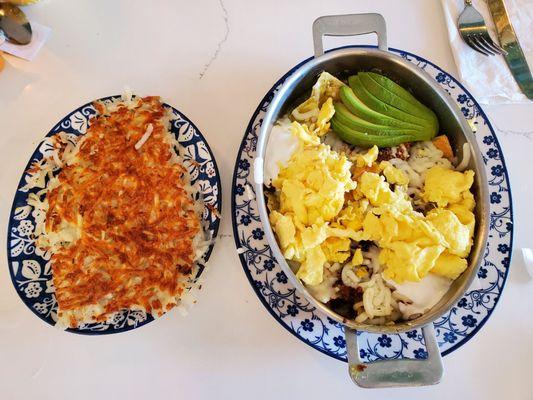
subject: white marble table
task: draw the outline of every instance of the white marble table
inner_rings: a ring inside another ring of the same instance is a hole
[[[292,66],[312,54],[311,23],[318,15],[376,11],[386,16],[389,32],[389,45],[420,54],[455,75],[440,3],[434,0],[282,1],[205,0],[199,1],[47,0],[26,9],[30,18],[54,28],[52,38],[32,64],[8,56],[6,69],[0,74],[0,173],[2,189],[0,193],[1,258],[0,279],[0,399],[186,398],[191,399],[300,399],[351,398],[446,399],[456,396],[467,399],[532,399],[531,381],[533,284],[521,262],[521,255],[515,251],[507,286],[495,313],[473,340],[445,358],[445,377],[438,386],[415,389],[365,391],[354,386],[348,378],[346,365],[307,347],[282,328],[263,308],[247,281],[234,248],[230,215],[230,181],[237,149],[249,119],[260,99],[273,82]],[[221,170],[224,190],[224,216],[218,241],[197,306],[185,320],[176,311],[141,329],[124,334],[98,337],[86,337],[60,332],[43,323],[22,304],[9,280],[5,249],[7,219],[20,174],[39,140],[65,113],[90,100],[121,91],[126,83],[141,94],[158,94],[194,120],[211,144]],[[508,166],[513,191],[515,219],[515,249],[533,246],[532,188],[533,109],[532,105],[484,107],[498,134]],[[329,47],[345,43],[373,43],[373,37],[354,40],[326,40]]]

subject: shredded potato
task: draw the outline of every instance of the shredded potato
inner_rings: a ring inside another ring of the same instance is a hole
[[[51,263],[58,307],[58,325],[76,327],[82,324],[109,320],[117,312],[125,309],[140,310],[160,315],[178,304],[185,290],[190,287],[196,261],[204,254],[210,243],[204,236],[200,218],[203,207],[202,199],[193,200],[189,176],[174,148],[177,142],[168,130],[169,116],[158,97],[131,98],[109,104],[94,103],[99,115],[92,119],[86,134],[78,139],[61,132],[52,138],[54,149],[50,156],[35,164],[25,189],[40,187],[41,191],[28,197],[28,202],[35,210],[37,245],[45,251],[51,252]]]

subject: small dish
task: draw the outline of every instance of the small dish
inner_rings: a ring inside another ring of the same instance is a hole
[[[31,177],[30,166],[34,161],[42,159],[51,149],[50,137],[60,131],[77,136],[85,134],[91,119],[96,113],[92,101],[74,110],[57,123],[38,146],[27,165],[21,178],[16,192],[9,220],[7,249],[8,257],[8,265],[13,284],[21,299],[31,311],[48,324],[55,325],[57,318],[57,306],[50,262],[50,256],[36,246],[33,234],[35,227],[35,211],[27,201],[29,193],[39,190],[38,188],[28,190],[23,187]],[[220,178],[216,162],[207,142],[195,125],[182,113],[168,104],[164,104],[172,113],[170,130],[180,144],[180,154],[190,175],[193,186],[197,191],[196,197],[202,196],[204,203],[202,218],[207,229],[207,235],[215,240],[218,231],[221,207],[221,190]],[[71,332],[89,335],[119,333],[140,327],[154,320],[153,316],[146,312],[125,310],[116,314],[110,322],[87,324],[75,329],[66,329]],[[199,279],[209,258],[214,245],[214,240],[198,265],[195,281]],[[111,102],[121,96],[110,96],[99,100],[103,102]]]

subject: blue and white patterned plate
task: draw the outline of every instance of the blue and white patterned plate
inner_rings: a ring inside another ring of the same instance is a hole
[[[28,195],[33,192],[38,192],[39,188],[29,189],[25,188],[28,181],[32,179],[32,174],[28,171],[32,163],[40,160],[49,154],[52,147],[50,137],[58,132],[63,131],[70,135],[77,136],[85,134],[91,119],[97,114],[91,102],[80,107],[66,116],[48,133],[30,159],[20,180],[11,211],[9,222],[7,247],[9,268],[13,284],[24,303],[41,319],[52,325],[57,322],[57,303],[52,278],[50,255],[43,252],[35,246],[34,229],[38,211],[27,204]],[[214,240],[218,231],[221,207],[221,184],[216,162],[207,142],[195,125],[183,114],[165,103],[166,108],[172,112],[171,130],[182,147],[179,152],[190,174],[193,185],[198,190],[197,197],[202,196],[205,204],[202,217],[208,233]],[[84,334],[107,334],[127,331],[144,325],[154,320],[151,314],[140,311],[124,311],[116,314],[111,322],[90,324],[67,331]],[[213,247],[213,243],[202,259],[202,265],[209,259]],[[100,99],[106,103],[121,96],[112,96]],[[200,264],[196,278],[197,280],[205,267]]]
[[[346,344],[342,325],[320,313],[292,286],[276,261],[266,240],[257,209],[251,169],[256,150],[257,136],[266,111],[273,97],[287,78],[307,60],[305,60],[282,77],[266,95],[253,115],[247,129],[238,154],[233,177],[232,214],[235,241],[244,270],[259,299],[275,319],[290,332],[312,347],[339,360],[346,361]],[[468,341],[485,323],[494,309],[503,289],[509,266],[512,246],[513,226],[511,193],[505,164],[499,143],[487,118],[477,103],[464,87],[450,75],[432,63],[416,55],[401,50],[389,49],[427,71],[453,97],[472,126],[482,152],[487,173],[490,195],[490,226],[489,239],[482,264],[472,285],[451,311],[434,323],[438,342],[443,355],[450,353]],[[403,334],[387,335],[360,333],[358,338],[361,356],[367,363],[379,359],[414,358],[427,358],[421,330],[414,330]]]

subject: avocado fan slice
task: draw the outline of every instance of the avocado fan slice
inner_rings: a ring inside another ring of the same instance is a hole
[[[331,124],[334,131],[341,139],[351,144],[362,147],[371,147],[375,145],[379,147],[393,147],[405,142],[416,141],[415,137],[411,135],[374,135],[356,131],[339,122],[338,118],[334,116],[331,121]]]
[[[423,136],[423,132],[416,129],[403,129],[398,127],[375,124],[365,120],[351,113],[347,107],[341,102],[334,103],[335,112],[334,116],[338,118],[338,122],[354,130],[365,133],[375,135],[399,135],[401,134],[417,136]]]
[[[369,77],[384,88],[394,93],[401,98],[406,101],[414,105],[420,105],[426,107],[407,90],[401,86],[391,79],[383,75],[373,72],[360,72],[359,75],[365,75]]]
[[[424,131],[430,131],[430,135],[435,135],[437,130],[434,122],[406,112],[392,106],[383,101],[372,94],[364,87],[360,80],[359,76],[351,76],[349,79],[349,85],[357,96],[370,108],[376,111],[394,118],[422,126]]]
[[[378,112],[368,107],[353,91],[349,86],[344,86],[340,88],[340,98],[343,103],[353,115],[355,115],[364,120],[378,124],[388,126],[395,127],[402,129],[424,130],[425,128],[421,125],[416,124],[400,120]]]
[[[416,103],[411,103],[410,101],[406,101],[400,96],[383,86],[382,86],[368,75],[363,72],[357,74],[362,84],[368,92],[372,94],[385,103],[398,109],[410,114],[415,115],[420,118],[429,120],[430,122],[432,119],[431,111],[425,106],[417,101]]]
[[[394,107],[423,119],[430,121],[432,130],[433,128],[436,134],[438,127],[438,120],[433,111],[420,102],[405,89],[398,85],[390,79],[381,75],[381,80],[385,86],[376,81],[373,76],[367,73],[359,73],[361,82],[367,91],[383,101]],[[410,100],[406,102],[405,98],[409,98]]]

